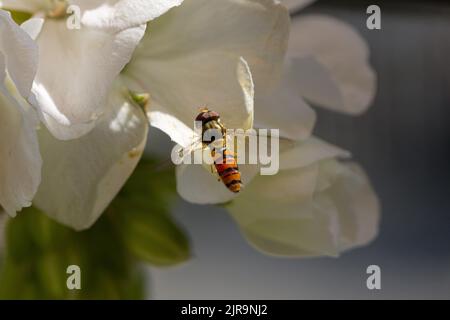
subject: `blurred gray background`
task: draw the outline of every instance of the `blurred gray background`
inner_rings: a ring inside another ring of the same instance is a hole
[[[431,298],[450,299],[450,63],[450,4],[429,1],[390,1],[369,2],[362,1],[321,1],[302,11],[296,17],[310,13],[326,13],[352,24],[368,40],[371,50],[371,60],[379,78],[379,90],[374,104],[366,115],[355,118],[321,110],[315,134],[352,152],[355,158],[367,171],[382,202],[383,212],[379,236],[371,245],[346,253],[339,258],[297,259],[280,259],[264,256],[249,246],[241,236],[236,225],[224,210],[215,207],[191,205],[179,199],[174,209],[174,215],[190,235],[194,256],[189,263],[177,268],[149,270],[149,285],[152,299],[295,299],[324,298],[328,299]],[[382,10],[382,31],[366,30],[366,9],[369,4],[379,4]],[[380,265],[382,272],[382,290],[369,291],[366,287],[366,267],[372,264]],[[161,151],[160,146],[168,143],[162,133],[152,130],[150,140],[152,149]]]

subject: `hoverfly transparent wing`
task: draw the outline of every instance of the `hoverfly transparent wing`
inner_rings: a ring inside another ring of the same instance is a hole
[[[179,151],[179,155],[183,163],[187,157],[191,157],[192,154],[199,150],[203,150],[204,148],[201,137],[196,137],[192,140],[191,144],[186,147],[182,148],[181,146],[178,147],[181,147]]]
[[[192,153],[201,148],[203,148],[203,146],[201,142],[201,138],[193,134],[192,142],[187,146],[183,148],[181,145],[177,145],[173,147],[177,149],[173,151],[176,152],[178,157],[177,161],[183,163],[188,156],[191,156]],[[162,161],[156,166],[156,170],[161,171],[169,167],[176,165],[174,162],[171,154],[171,157],[168,159]]]
[[[185,161],[187,157],[191,156],[193,152],[202,148],[202,145],[197,143],[196,144],[192,143],[193,144],[185,148],[182,148],[179,152],[179,156],[181,164]],[[171,158],[163,160],[155,166],[157,171],[162,171],[172,166],[176,165]]]

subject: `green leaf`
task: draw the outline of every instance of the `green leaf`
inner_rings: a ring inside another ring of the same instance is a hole
[[[45,215],[35,208],[29,208],[22,211],[17,218],[9,219],[6,228],[6,250],[0,276],[0,299],[106,299],[119,298],[123,299],[138,298],[144,298],[144,289],[135,287],[136,278],[142,279],[142,271],[137,269],[137,261],[131,257],[123,243],[122,238],[108,217],[101,218],[95,226],[87,231],[77,232],[53,222]],[[65,272],[70,265],[78,265],[81,270],[82,290],[69,290],[65,284],[69,275]]]
[[[175,180],[173,170],[155,170],[156,162],[143,159],[123,189],[94,226],[88,230],[81,232],[74,231],[53,221],[36,208],[26,208],[13,219],[9,219],[5,231],[6,249],[0,272],[0,298],[15,299],[140,299],[145,297],[145,282],[144,273],[139,264],[140,260],[160,266],[174,265],[187,260],[190,255],[188,239],[171,218],[169,209],[175,195]],[[65,272],[70,265],[78,265],[81,270],[81,290],[69,290],[65,284],[69,275]]]
[[[146,262],[160,266],[167,266],[181,263],[189,259],[190,255],[189,243],[187,238],[178,226],[174,223],[169,214],[170,204],[174,197],[175,183],[173,170],[157,171],[155,162],[143,159],[131,178],[110,207],[112,215],[116,221],[125,243],[129,251],[134,254],[137,258]]]
[[[149,213],[145,208],[135,206],[128,212],[128,216],[122,218],[121,223],[122,227],[121,230],[127,247],[136,257],[149,263],[161,266],[165,266],[177,264],[186,261],[190,257],[188,241],[185,236],[169,218],[165,215],[154,211]]]

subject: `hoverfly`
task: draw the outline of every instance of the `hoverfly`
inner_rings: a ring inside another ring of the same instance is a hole
[[[247,167],[249,175],[254,174],[259,170],[264,174],[272,175],[277,173],[272,173],[272,158],[267,155],[270,146],[271,157],[274,154],[279,155],[279,132],[275,129],[271,130],[270,135],[267,135],[267,129],[261,129],[266,132],[258,132],[253,129],[249,129],[245,130],[241,129],[227,130],[226,126],[222,123],[219,113],[205,107],[199,109],[199,112],[195,119],[196,124],[191,143],[187,148],[179,145],[173,150],[172,157],[173,164],[192,164],[192,153],[194,156],[194,164],[209,164],[211,169],[211,174],[215,172],[218,176],[218,181],[221,181],[228,190],[234,193],[239,193],[244,186],[241,178],[242,174],[237,163],[247,163],[248,156],[248,164],[253,165]],[[258,155],[265,158],[267,163],[262,162],[258,163]],[[280,166],[278,160],[273,163],[279,164],[273,168]],[[194,150],[202,151],[199,155]],[[237,141],[237,151],[234,147]],[[205,156],[210,159],[205,162]],[[270,165],[267,168],[262,165]],[[198,157],[201,153],[201,159]],[[269,138],[270,144],[267,143]]]
[[[200,109],[200,111],[195,120],[202,123],[202,138],[201,143],[203,148],[211,148],[211,156],[214,162],[213,167],[221,180],[228,190],[234,193],[239,193],[243,186],[241,178],[241,174],[238,167],[235,154],[232,150],[227,147],[227,143],[226,128],[222,122],[219,114],[205,107]],[[215,140],[213,139],[209,140],[205,139],[206,133],[209,130],[216,130],[221,133],[221,138]],[[219,145],[219,149],[215,147]]]

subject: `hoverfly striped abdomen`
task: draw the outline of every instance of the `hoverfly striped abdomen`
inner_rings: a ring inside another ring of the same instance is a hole
[[[241,175],[235,158],[235,154],[230,150],[225,147],[221,148],[223,149],[217,151],[214,158],[214,164],[218,174],[220,178],[227,188],[232,192],[236,193],[240,192],[242,186]]]

